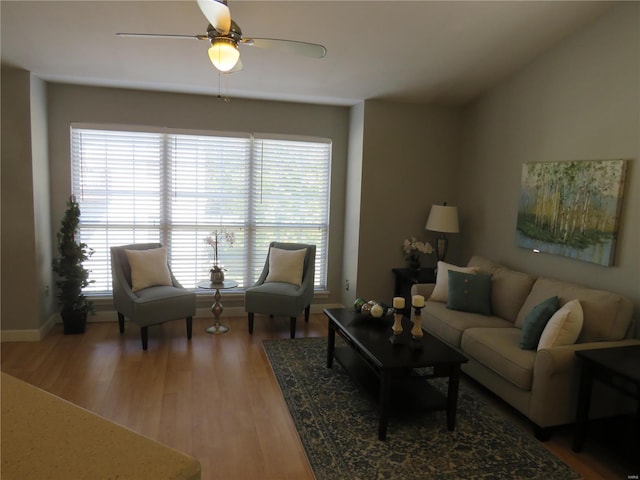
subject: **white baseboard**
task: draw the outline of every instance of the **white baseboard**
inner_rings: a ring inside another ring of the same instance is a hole
[[[244,307],[225,307],[222,315],[230,317],[243,317],[247,315]],[[311,313],[315,314],[322,313],[325,308],[341,308],[343,305],[323,304],[311,304]],[[213,315],[210,308],[205,307],[201,308],[197,308],[196,313],[196,318],[202,318],[213,317]]]
[[[57,324],[63,323],[60,316],[57,312],[49,318],[46,323],[38,329],[20,330],[0,330],[0,342],[30,342],[39,341],[45,338],[49,331]],[[88,323],[117,322],[117,313],[112,310],[103,310],[89,316]],[[229,307],[224,309],[223,316],[234,317],[245,316],[246,314],[244,307]],[[312,314],[322,313],[325,308],[342,308],[341,304],[312,304],[311,309]],[[196,309],[196,318],[205,318],[214,317],[209,307],[204,307]]]
[[[57,323],[61,322],[61,317],[57,313],[49,317],[49,318],[39,329],[19,330],[0,330],[0,343],[9,342],[33,342],[42,340],[54,326]]]

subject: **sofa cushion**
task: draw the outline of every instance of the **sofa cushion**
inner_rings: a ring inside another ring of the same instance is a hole
[[[461,345],[464,354],[472,358],[519,388],[527,391],[531,390],[536,353],[535,350],[523,350],[519,348],[520,329],[513,327],[509,328],[468,328],[462,336]]]
[[[583,323],[583,312],[579,300],[575,299],[566,303],[563,307],[556,311],[547,323],[538,343],[537,350],[558,346],[573,345],[576,341],[581,331]]]
[[[537,277],[503,267],[496,267],[492,273],[492,311],[497,315],[509,321],[514,322]]]
[[[547,298],[557,295],[560,301],[560,306],[574,299],[579,300],[583,310],[583,326],[577,343],[620,340],[625,338],[631,324],[632,318],[633,305],[629,299],[616,293],[593,289],[549,278],[540,277],[535,282],[517,317],[516,326],[521,327],[527,314],[533,307]]]
[[[459,348],[463,332],[468,328],[475,327],[500,328],[505,328],[514,326],[510,322],[495,316],[487,316],[475,313],[462,312],[448,309],[445,303],[430,301],[426,301],[425,307],[422,311],[422,326],[426,331],[435,335],[451,345]]]
[[[494,268],[499,265],[491,260],[484,257],[477,255],[472,256],[467,265],[467,267],[477,268],[479,272],[486,273],[493,273]]]
[[[179,318],[186,316],[185,309],[189,308],[192,312],[187,316],[194,316],[196,311],[196,296],[195,292],[182,288],[178,288],[171,286],[154,286],[136,292],[137,297],[134,302],[132,316],[135,320],[136,325],[141,327],[158,324],[168,320]]]
[[[519,346],[523,349],[535,349],[538,345],[541,336],[549,320],[559,308],[559,300],[557,296],[553,296],[536,305],[526,316],[522,328]]]
[[[469,274],[452,270],[448,272],[449,280],[448,296],[447,307],[450,309],[486,315],[491,315],[491,274],[478,273],[476,274]]]
[[[523,272],[515,271],[493,262],[481,256],[473,256],[467,266],[478,268],[480,272],[492,274],[491,301],[492,313],[513,323],[516,321],[517,316],[535,281],[536,277]]]
[[[440,261],[437,261],[436,285],[431,295],[430,300],[442,302],[447,302],[448,298],[448,274],[449,270],[473,274],[478,272],[478,269],[474,267],[461,267]]]

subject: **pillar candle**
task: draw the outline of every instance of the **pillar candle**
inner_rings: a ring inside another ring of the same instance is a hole
[[[412,298],[412,306],[417,307],[424,307],[425,303],[425,301],[424,296],[420,295],[414,295]]]
[[[401,309],[405,308],[405,298],[403,297],[393,297],[393,307],[396,308]]]

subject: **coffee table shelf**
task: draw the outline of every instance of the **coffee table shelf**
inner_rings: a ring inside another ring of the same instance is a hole
[[[422,409],[444,409],[447,413],[447,426],[450,431],[454,430],[457,405],[458,385],[461,364],[467,362],[467,358],[431,335],[425,333],[420,342],[420,349],[411,348],[410,330],[412,325],[409,319],[402,318],[405,340],[402,345],[392,345],[389,340],[392,323],[391,317],[375,319],[358,313],[351,309],[324,309],[328,322],[327,367],[331,368],[335,357],[351,375],[378,395],[379,403],[379,415],[378,436],[379,440],[385,440],[391,405],[400,402],[403,409],[411,407],[406,403],[407,398],[415,398]],[[428,378],[448,377],[448,391],[445,397],[428,383]],[[430,373],[426,375],[418,375],[416,369],[430,368]],[[336,349],[336,333],[343,341]]]
[[[427,382],[425,377],[412,373],[408,376],[395,378],[392,390],[390,394],[390,404],[392,410],[400,410],[405,413],[446,410],[447,404],[447,398],[436,388]],[[334,354],[335,358],[366,392],[375,397],[379,396],[380,380],[373,369],[365,362],[363,358],[348,347],[336,347]]]

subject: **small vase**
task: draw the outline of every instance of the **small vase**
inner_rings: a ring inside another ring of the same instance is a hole
[[[217,266],[214,266],[210,271],[210,279],[211,283],[218,284],[223,283],[224,281],[224,271]]]
[[[413,270],[418,270],[421,268],[420,259],[418,258],[412,258],[408,260],[409,268]]]

